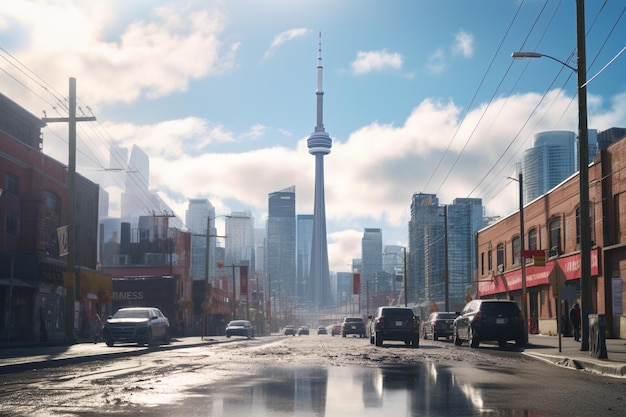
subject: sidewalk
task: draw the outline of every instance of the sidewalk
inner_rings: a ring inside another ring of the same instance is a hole
[[[523,353],[531,357],[557,365],[586,371],[613,377],[626,378],[626,339],[606,339],[607,359],[600,359],[592,357],[589,351],[580,351],[581,343],[577,342],[571,337],[561,337],[561,347],[559,351],[559,336],[529,335],[529,342]]]

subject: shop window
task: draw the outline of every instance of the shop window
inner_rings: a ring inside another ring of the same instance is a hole
[[[488,271],[492,271],[493,270],[492,255],[492,251],[493,250],[489,249],[487,257],[488,267]]]

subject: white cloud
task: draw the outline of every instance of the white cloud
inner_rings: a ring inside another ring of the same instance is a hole
[[[427,69],[429,73],[434,74],[439,74],[443,72],[447,67],[446,56],[444,50],[439,48],[429,56],[427,64]]]
[[[278,48],[285,43],[291,40],[304,36],[311,31],[305,28],[298,28],[285,31],[275,36],[269,48],[264,55],[264,59],[266,59],[273,55]]]
[[[462,30],[460,30],[455,36],[455,43],[452,48],[453,53],[456,55],[461,55],[465,58],[472,57],[474,52],[475,46],[474,36]]]
[[[386,69],[400,69],[403,64],[403,58],[401,54],[397,53],[390,53],[385,50],[379,51],[371,51],[367,52],[359,51],[355,60],[351,64],[354,75],[360,75],[376,71],[382,71]]]

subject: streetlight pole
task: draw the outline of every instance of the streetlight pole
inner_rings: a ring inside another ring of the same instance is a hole
[[[445,311],[450,311],[449,306],[449,268],[448,245],[448,205],[444,205],[444,245],[445,249],[444,260],[444,280],[445,302]]]
[[[582,339],[580,351],[589,351],[589,329],[588,316],[593,309],[591,294],[591,228],[589,210],[589,186],[588,167],[589,161],[587,99],[585,26],[584,5],[584,0],[576,0],[576,7],[577,68],[571,66],[551,56],[543,54],[530,52],[516,52],[512,54],[512,58],[534,58],[545,57],[558,62],[577,73],[578,106],[579,120],[579,187],[580,205],[579,209],[580,215],[580,287],[581,309]]]

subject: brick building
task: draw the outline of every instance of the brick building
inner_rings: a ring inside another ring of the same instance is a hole
[[[565,335],[569,330],[567,310],[575,303],[580,301],[580,258],[579,177],[576,173],[542,196],[524,206],[524,245],[526,250],[546,250],[546,266],[535,266],[526,258],[525,277],[528,296],[528,316],[537,320],[532,323],[537,326],[540,333],[557,334],[557,305],[561,308],[562,328]],[[593,313],[605,314],[608,337],[626,338],[626,318],[623,307],[626,285],[626,197],[626,137],[597,154],[589,170],[589,186],[591,241],[591,295]],[[522,262],[520,255],[520,213],[518,211],[496,223],[479,231],[477,235],[477,278],[476,293],[471,295],[481,298],[511,298],[521,304],[523,283]],[[558,263],[564,274],[564,282],[555,288],[550,283],[551,274]]]
[[[67,290],[63,279],[67,268],[66,257],[60,254],[57,233],[58,228],[68,224],[68,171],[65,165],[42,153],[42,120],[31,114],[8,98],[0,94],[0,212],[0,341],[63,341],[66,336]],[[96,313],[106,314],[111,288],[111,280],[97,271],[98,185],[77,174],[75,185],[76,197],[75,258],[77,269],[75,291],[75,330],[78,335],[91,335]]]

